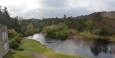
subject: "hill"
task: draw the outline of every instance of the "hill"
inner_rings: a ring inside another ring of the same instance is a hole
[[[68,17],[64,16],[63,18],[57,18],[59,17],[53,18],[45,18],[41,20],[39,19],[34,19],[24,20],[20,20],[21,25],[24,27],[24,30],[29,29],[23,26],[28,26],[30,22],[31,23],[33,23],[31,24],[35,27],[33,28],[37,28],[41,30],[42,30],[43,27],[52,25],[56,25],[60,23],[64,23],[71,29],[73,29],[78,30],[84,32],[82,31],[87,31],[91,32],[95,31],[102,32],[100,31],[107,33],[107,35],[110,35],[115,34],[115,24],[114,26],[115,22],[115,14],[114,16],[115,12],[114,11],[110,12],[97,12],[87,15],[75,17]]]

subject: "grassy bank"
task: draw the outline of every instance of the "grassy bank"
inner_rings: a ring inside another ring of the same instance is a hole
[[[20,52],[9,52],[2,58],[36,58],[34,56],[28,53]]]
[[[23,49],[31,50],[46,56],[46,57],[51,58],[83,58],[81,57],[70,55],[57,53],[50,49],[45,47],[46,46],[43,46],[38,42],[34,40],[30,39],[27,40],[25,40],[22,44],[21,42],[20,48]]]
[[[87,40],[87,41],[98,40],[100,39],[101,41],[101,39],[110,41],[115,42],[115,36],[114,35],[112,36],[103,36],[91,34],[90,32],[80,32],[79,34]]]

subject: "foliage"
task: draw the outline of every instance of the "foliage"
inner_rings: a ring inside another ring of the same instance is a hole
[[[22,35],[18,33],[13,29],[11,29],[11,31],[10,29],[8,33],[9,35],[9,44],[10,48],[15,49],[17,49],[18,48],[20,43],[21,43],[22,37]]]
[[[62,40],[67,38],[70,33],[68,27],[64,24],[61,23],[57,25],[48,26],[43,28],[43,32],[47,38],[53,38],[58,39],[62,39]]]
[[[115,39],[115,34],[113,35],[112,35]]]
[[[9,19],[11,19],[9,15],[8,11],[6,7],[3,8],[5,9],[0,9],[0,24],[3,24],[8,26],[8,28],[11,28],[11,20]],[[3,10],[3,11],[2,12],[2,10]]]
[[[20,43],[21,43],[22,38],[19,34],[13,38],[9,40],[9,44],[10,48],[15,49],[17,49],[18,48]]]
[[[15,37],[17,34],[17,33],[14,29],[10,29],[8,32],[8,37],[11,38]]]
[[[81,35],[87,39],[88,40],[94,40],[99,39],[103,39],[103,37],[98,35],[94,35],[89,32],[81,32],[80,35]]]
[[[62,30],[64,31],[59,31],[55,33],[55,37],[59,39],[67,39],[67,38],[69,35],[69,31],[67,30]]]
[[[29,23],[27,27],[27,32],[29,33],[33,33],[34,30],[33,25],[32,23]]]
[[[93,20],[89,20],[85,22],[85,26],[87,31],[90,31],[94,29],[94,25]]]
[[[113,32],[110,31],[113,31],[107,28],[102,28],[100,34],[98,35],[103,36],[108,36],[113,35]]]
[[[101,36],[110,36],[114,34],[114,31],[111,29],[104,27],[102,28],[93,30],[93,34]]]
[[[15,29],[16,31],[16,32],[20,33],[24,33],[23,32],[22,28],[18,20],[18,18],[12,18],[11,21],[12,25],[11,23],[11,28]]]

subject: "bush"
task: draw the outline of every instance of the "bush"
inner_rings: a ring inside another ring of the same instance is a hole
[[[65,40],[63,39],[67,39],[67,38],[70,33],[69,34],[68,30],[66,30],[62,31],[56,32],[55,36],[56,34],[56,38],[59,38]]]
[[[21,43],[22,37],[19,35],[18,35],[13,38],[9,40],[9,42],[10,48],[15,49],[17,49],[18,48],[20,43]]]
[[[114,34],[114,31],[103,27],[104,28],[99,29],[95,29],[93,32],[94,35],[105,36],[110,36]]]
[[[16,49],[20,46],[19,45],[16,41],[17,40],[12,40],[12,42],[10,44],[10,48],[15,49]]]
[[[10,38],[12,38],[16,36],[17,34],[17,33],[14,29],[10,29],[8,32],[9,39]]]
[[[84,37],[88,40],[94,40],[102,38],[102,37],[98,35],[94,35],[89,32],[81,32],[80,35]]]
[[[101,31],[101,29],[95,29],[95,31],[94,29],[92,33],[95,35],[99,35]]]
[[[111,38],[114,38],[115,40],[115,34],[111,36],[113,37]]]
[[[70,33],[68,27],[64,24],[61,23],[57,25],[48,26],[43,28],[43,32],[47,38],[51,38],[60,39],[66,39]]]

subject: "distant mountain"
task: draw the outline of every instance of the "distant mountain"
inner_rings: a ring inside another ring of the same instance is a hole
[[[107,12],[101,13],[101,16],[104,17],[115,19],[115,11],[110,11],[112,12]]]

